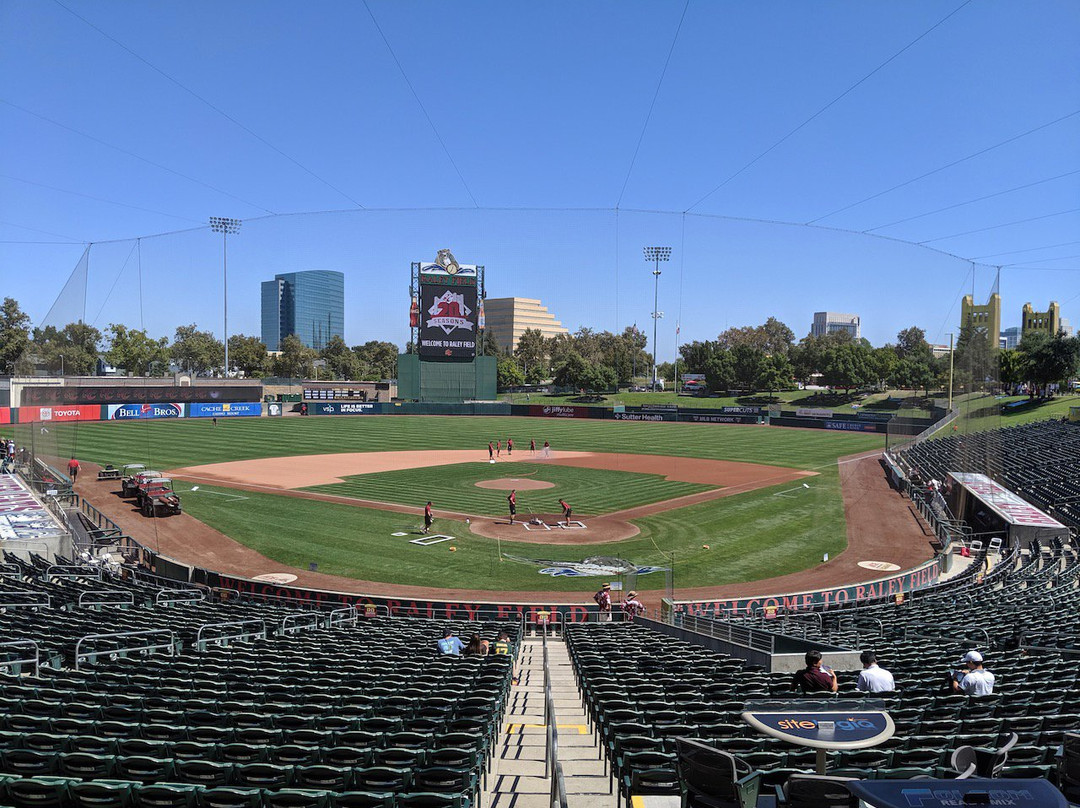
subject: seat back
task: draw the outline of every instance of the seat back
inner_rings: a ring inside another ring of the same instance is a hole
[[[749,766],[743,764],[733,755],[700,742],[684,738],[676,738],[678,774],[685,792],[687,807],[692,808],[697,804],[695,797],[706,797],[711,805],[716,805],[718,801],[727,801],[733,806],[738,806],[738,792],[736,782],[742,774],[749,774]]]
[[[857,808],[859,801],[848,789],[846,784],[856,779],[805,774],[797,774],[790,777],[784,787],[787,808]]]

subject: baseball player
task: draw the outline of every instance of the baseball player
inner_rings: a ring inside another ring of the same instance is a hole
[[[517,509],[516,490],[512,489],[507,499],[508,503],[510,524],[514,524]]]
[[[430,532],[433,522],[433,518],[432,501],[427,501],[424,511],[424,526],[423,533],[427,533]]]
[[[496,443],[496,456],[499,457],[501,456],[501,452],[502,444],[501,440],[497,440]]]
[[[488,444],[489,457],[489,461],[494,460],[494,445],[490,440]]]
[[[507,448],[508,456],[512,455],[513,447],[513,442],[512,438],[508,437],[506,443]]]
[[[530,453],[535,454],[536,448],[536,446],[535,439],[531,439],[530,442]]]

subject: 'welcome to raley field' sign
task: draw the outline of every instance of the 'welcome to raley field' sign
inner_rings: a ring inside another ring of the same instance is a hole
[[[700,601],[675,601],[674,610],[697,616],[715,617],[747,616],[763,611],[774,612],[778,615],[810,609],[816,607],[849,604],[889,597],[931,586],[939,576],[943,560],[940,556],[920,566],[888,577],[868,582],[807,592],[758,596],[754,597]]]

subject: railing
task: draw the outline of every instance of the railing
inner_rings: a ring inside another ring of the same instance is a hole
[[[55,579],[70,579],[92,577],[100,581],[102,577],[102,572],[100,568],[77,565],[50,565],[44,573],[43,580],[47,583]]]
[[[98,657],[104,655],[112,659],[119,655],[134,652],[150,654],[160,650],[166,650],[170,656],[175,656],[177,644],[174,632],[169,629],[154,629],[150,630],[90,635],[85,636],[78,640],[75,647],[75,668],[80,671],[82,662],[96,663]],[[83,644],[108,640],[132,640],[144,638],[157,637],[158,641],[149,640],[144,643],[122,644],[112,647],[87,651],[81,651]]]
[[[49,593],[17,590],[0,591],[0,609],[7,609],[51,607],[51,597]]]
[[[333,609],[328,616],[326,625],[329,629],[339,625],[350,624],[355,626],[358,621],[358,612],[355,606]]]
[[[709,618],[700,618],[695,616],[683,614],[679,624],[684,628],[697,633],[757,651],[772,654],[775,647],[775,636],[770,632],[742,626],[717,619]]]
[[[195,645],[198,650],[203,651],[211,644],[224,645],[231,641],[258,638],[266,639],[267,635],[267,629],[265,620],[253,620],[234,621],[218,623],[202,624],[197,631]],[[203,634],[209,630],[223,630],[236,628],[240,630],[231,633],[204,639]]]
[[[80,513],[84,515],[95,527],[99,531],[101,531],[103,536],[113,533],[118,534],[122,534],[123,530],[111,519],[91,504],[84,498],[80,498]]]
[[[158,591],[155,596],[155,605],[170,605],[182,603],[196,603],[205,601],[205,594],[201,591],[193,589],[174,589],[163,589]]]
[[[40,669],[40,650],[38,644],[32,640],[26,639],[0,642],[0,654],[2,649],[11,648],[30,647],[33,651],[33,656],[13,659],[7,658],[0,660],[0,674],[7,675],[22,675],[22,665],[32,664],[33,668],[32,676],[37,677]]]
[[[304,630],[312,630],[320,628],[323,621],[319,614],[311,613],[287,615],[282,620],[279,630],[279,634],[290,634],[297,633]]]
[[[13,577],[22,578],[23,573],[17,564],[4,563],[0,565],[0,577]]]
[[[134,593],[129,590],[87,590],[80,593],[77,602],[77,607],[94,606],[105,606],[118,605],[133,606],[135,602]],[[94,596],[102,596],[102,599],[94,599]]]
[[[558,730],[551,684],[551,674],[546,631],[542,636],[544,687],[544,721],[546,729],[545,738],[545,776],[550,778],[549,805],[553,808],[567,808],[568,803],[564,773],[558,758]]]

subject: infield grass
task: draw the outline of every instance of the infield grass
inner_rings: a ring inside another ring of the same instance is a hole
[[[472,534],[463,523],[435,515],[434,532],[454,535],[456,540],[423,548],[408,541],[419,536],[421,517],[385,511],[202,485],[197,493],[184,493],[188,484],[178,483],[186,512],[279,563],[304,569],[314,561],[321,572],[363,580],[385,581],[411,585],[514,591],[594,591],[597,579],[556,577],[538,574],[543,566],[595,556],[615,556],[642,566],[671,566],[673,556],[676,587],[708,586],[749,581],[798,571],[818,564],[826,552],[835,555],[846,547],[845,527],[836,467],[808,480],[810,487],[776,495],[796,486],[789,483],[646,517],[635,521],[642,533],[622,542],[589,546],[531,544],[502,541],[503,554],[546,563],[529,564],[510,560],[499,561],[497,541]],[[666,586],[663,572],[638,577],[637,589],[654,590]],[[245,499],[216,496],[210,491],[234,494]],[[407,532],[407,537],[393,537],[393,532]]]
[[[305,490],[376,501],[418,506],[429,500],[446,510],[491,516],[508,514],[507,498],[509,491],[477,487],[476,483],[498,478],[517,478],[554,483],[554,488],[517,491],[518,513],[524,516],[531,513],[556,513],[560,511],[559,497],[567,499],[576,513],[596,515],[711,490],[713,486],[669,480],[659,475],[534,463],[501,461],[496,467],[483,462],[347,476],[344,482],[309,487]]]

